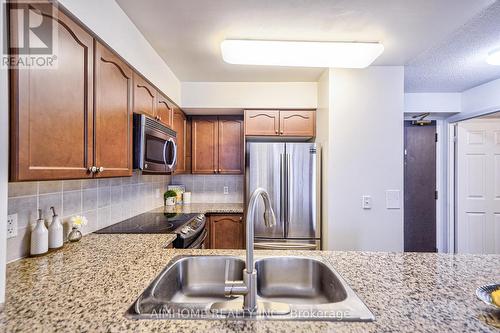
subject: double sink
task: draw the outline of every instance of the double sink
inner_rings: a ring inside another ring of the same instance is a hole
[[[241,307],[242,296],[224,297],[225,280],[242,280],[245,266],[244,257],[232,256],[181,256],[173,259],[161,273],[145,290],[128,310],[125,316],[136,319],[228,319],[261,320],[312,320],[335,321],[372,321],[375,317],[338,273],[326,262],[319,258],[287,256],[257,257],[255,263],[257,274],[257,298],[259,311],[251,314],[226,310]]]

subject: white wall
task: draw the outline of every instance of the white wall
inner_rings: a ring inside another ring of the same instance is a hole
[[[329,174],[329,155],[330,139],[332,134],[330,117],[331,100],[330,99],[330,70],[326,69],[318,81],[317,97],[316,126],[316,136],[315,141],[321,146],[322,160],[322,179],[321,183],[322,189],[322,197],[321,201],[322,205],[322,246],[324,250],[329,249],[328,236],[329,235],[328,224],[330,214],[329,209],[332,208],[328,205],[329,199],[329,193],[328,189],[331,188],[329,183],[330,179]]]
[[[0,304],[4,303],[5,299],[5,284],[6,262],[6,232],[7,202],[8,180],[8,135],[9,131],[8,126],[9,119],[8,114],[8,83],[7,70],[0,68]],[[2,3],[0,7],[0,19],[1,24],[0,31],[0,45],[4,46],[5,28],[4,24],[5,22],[4,3]]]
[[[329,249],[340,250],[403,251],[403,209],[387,210],[385,203],[385,190],[401,190],[401,207],[403,207],[403,122],[404,100],[404,67],[372,67],[361,70],[335,69],[331,71],[330,86],[330,98],[333,104],[330,113],[331,130],[330,149],[330,175],[329,202],[332,213],[329,217],[328,234]],[[363,195],[371,195],[373,208],[369,210],[362,210],[361,199]]]
[[[461,111],[461,93],[405,93],[404,98],[404,113],[423,113],[427,112],[436,113],[456,113]]]
[[[181,97],[181,85],[178,79],[162,58],[157,53],[129,18],[118,5],[114,0],[59,0],[59,2],[71,12],[142,74],[146,77],[176,103],[180,105]]]
[[[500,110],[500,79],[495,80],[465,91],[462,94],[462,113],[466,114],[470,114],[485,111],[496,111]]]
[[[317,82],[182,82],[182,98],[181,107],[186,108],[211,108],[218,109],[229,108],[233,109],[238,108],[317,108]]]

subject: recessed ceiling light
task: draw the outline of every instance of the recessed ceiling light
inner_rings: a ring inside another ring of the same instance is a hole
[[[359,68],[364,68],[370,65],[384,50],[383,44],[378,43],[356,42],[314,42],[280,41],[244,40],[224,40],[221,44],[222,57],[225,62],[232,64],[283,66],[316,67]]]
[[[497,49],[497,50],[490,52],[487,58],[487,63],[491,65],[500,65],[500,49]]]

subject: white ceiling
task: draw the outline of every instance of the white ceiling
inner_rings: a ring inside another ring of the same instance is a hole
[[[316,81],[323,69],[315,68],[263,67],[225,64],[220,53],[220,41],[231,38],[250,39],[327,41],[381,41],[385,47],[385,52],[374,64],[379,65],[403,65],[420,53],[439,43],[488,5],[495,0],[281,0],[121,0],[116,0],[181,81]]]
[[[490,51],[500,48],[500,1],[497,1],[453,33],[444,41],[424,52],[413,60],[409,62],[405,68],[405,92],[460,92],[500,77],[500,66],[492,66],[486,63],[486,57]]]

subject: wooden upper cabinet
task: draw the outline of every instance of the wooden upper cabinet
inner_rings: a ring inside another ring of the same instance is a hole
[[[172,128],[173,124],[174,111],[174,107],[173,103],[160,93],[158,91],[157,100],[156,115],[156,119],[163,123],[166,127]]]
[[[134,108],[133,106],[134,113],[144,114],[156,119],[156,96],[157,94],[156,89],[145,80],[141,76],[134,72],[133,80],[134,90]]]
[[[252,136],[274,136],[279,134],[279,111],[275,110],[245,110],[245,135]]]
[[[96,173],[96,177],[132,176],[132,106],[133,84],[133,71],[116,55],[96,41],[95,50],[95,127],[94,133],[95,143],[95,167],[104,167],[104,171]]]
[[[235,116],[219,116],[219,128],[218,132],[219,138],[218,143],[218,173],[225,174],[242,174],[244,171],[244,159],[243,155],[244,139],[244,125],[241,117]]]
[[[216,116],[201,116],[192,118],[192,173],[205,174],[213,174],[217,172],[218,168],[218,120]]]
[[[28,180],[66,179],[92,177],[88,170],[93,161],[93,49],[93,37],[60,11],[54,10],[57,15],[53,16],[53,12],[46,7],[31,2],[29,5],[40,10],[44,16],[52,20],[50,24],[40,26],[38,29],[46,29],[54,24],[58,34],[54,42],[57,46],[57,67],[53,69],[40,69],[34,68],[12,69],[10,73],[11,113],[11,181]],[[11,15],[10,33],[14,45],[22,45],[16,39],[24,28],[23,22],[18,20],[17,15]],[[25,7],[29,4],[19,3],[14,6]]]
[[[215,249],[243,249],[244,227],[243,216],[239,214],[237,215],[214,215],[210,216],[209,234],[210,236],[210,248]]]
[[[314,137],[315,133],[315,111],[300,110],[286,111],[281,110],[279,115],[280,127],[280,135],[284,136],[303,137]]]
[[[186,149],[187,145],[186,143],[187,125],[187,121],[185,116],[183,112],[179,108],[175,107],[173,113],[173,129],[176,133],[177,151],[177,163],[175,172],[176,174],[183,173],[187,172],[186,161]]]
[[[311,110],[245,110],[245,136],[284,136],[309,138],[315,136],[315,128],[316,124],[315,117],[315,111]]]

